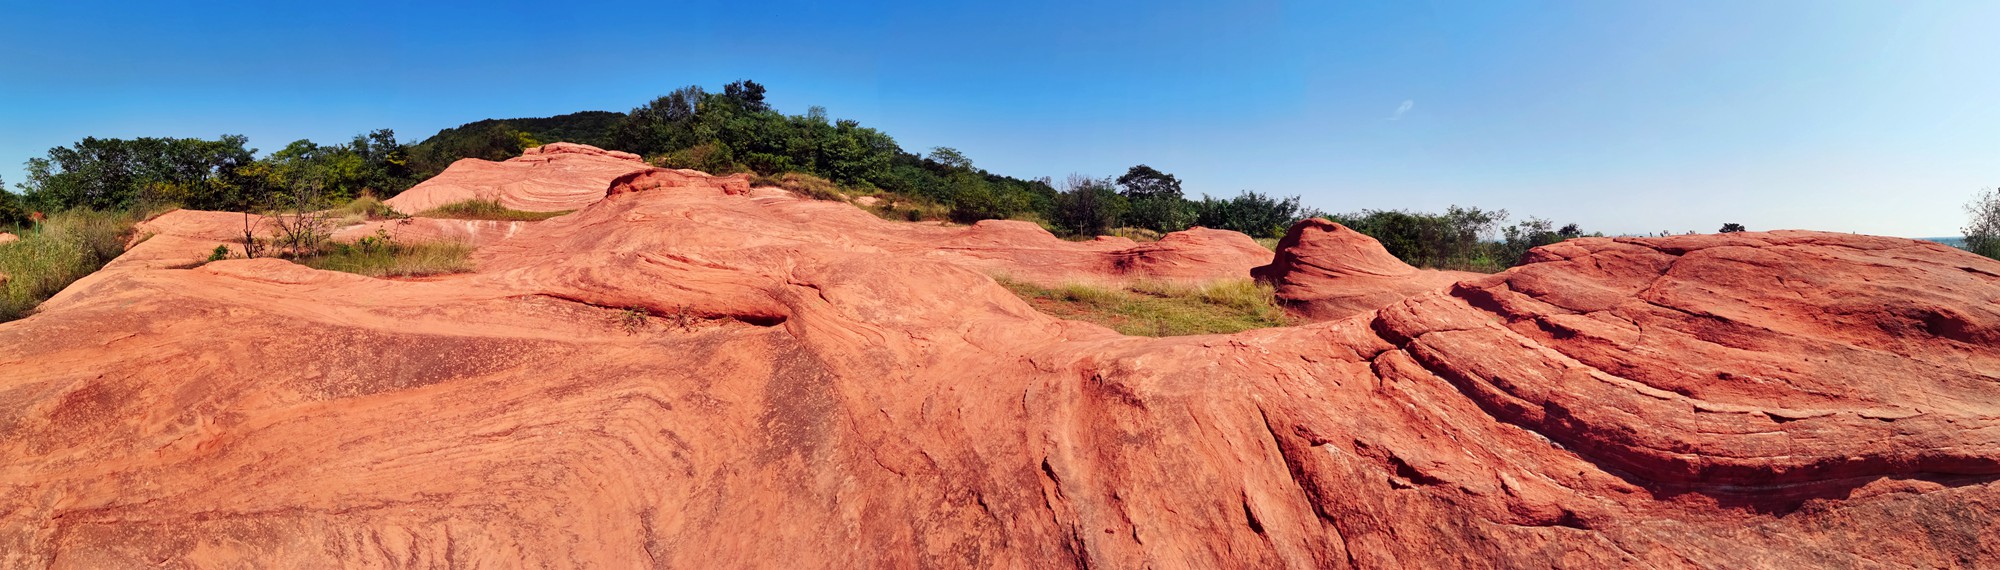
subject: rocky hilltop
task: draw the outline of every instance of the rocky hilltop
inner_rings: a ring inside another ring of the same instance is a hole
[[[413,219],[411,234],[478,241],[475,273],[417,280],[379,280],[267,259],[196,262],[241,232],[241,215],[179,211],[146,223],[150,237],[28,318],[0,326],[0,566],[90,568],[153,566],[1153,567],[1432,568],[1475,567],[1984,567],[2000,559],[2000,263],[1927,242],[1811,232],[1574,240],[1536,250],[1530,264],[1494,276],[1437,275],[1390,264],[1335,224],[1303,223],[1274,256],[1239,234],[1195,229],[1154,243],[1064,241],[1017,221],[950,227],[885,221],[845,205],[597,155],[587,173],[549,175],[564,152],[537,166],[456,165],[428,189],[491,188],[510,206],[578,211],[544,221],[470,230],[460,221]],[[990,276],[1051,282],[1245,278],[1256,268],[1319,322],[1227,335],[1143,339],[1038,313]],[[421,212],[423,192],[396,207]]]

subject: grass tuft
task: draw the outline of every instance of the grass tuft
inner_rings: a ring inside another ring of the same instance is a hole
[[[471,199],[447,204],[418,213],[417,217],[507,221],[539,221],[567,214],[572,211],[546,212],[533,212],[508,209],[497,200]]]
[[[141,217],[136,213],[76,209],[52,214],[38,225],[18,231],[21,240],[0,246],[0,274],[6,275],[4,285],[0,285],[0,323],[25,317],[38,305],[75,281],[95,271],[122,253],[132,227]]]
[[[1203,286],[1190,286],[1159,283],[1140,283],[1124,289],[1078,284],[1071,284],[1050,288],[1001,277],[996,280],[1043,312],[1062,318],[1097,323],[1131,336],[1169,336],[1234,333],[1252,329],[1294,325],[1298,322],[1279,306],[1270,287],[1247,280],[1218,282]]]

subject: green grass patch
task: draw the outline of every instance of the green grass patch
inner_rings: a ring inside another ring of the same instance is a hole
[[[397,242],[382,236],[363,238],[352,243],[329,243],[322,253],[296,258],[295,262],[318,269],[346,272],[375,277],[413,277],[466,272],[472,269],[469,257],[473,249],[470,245],[453,241],[408,243]]]
[[[506,221],[539,221],[571,213],[571,211],[545,212],[533,212],[508,209],[497,200],[471,199],[447,204],[418,213],[417,217]]]
[[[142,217],[137,213],[78,209],[55,213],[39,224],[18,231],[19,241],[0,245],[0,274],[6,274],[6,282],[0,289],[0,323],[25,317],[38,305],[75,281],[95,271],[122,253],[133,226]]]
[[[1169,336],[1234,333],[1252,329],[1294,325],[1298,322],[1278,305],[1271,288],[1248,280],[1219,282],[1203,286],[1185,286],[1142,282],[1126,289],[1074,284],[1050,288],[1001,277],[997,281],[1041,311],[1062,318],[1097,323],[1131,336]]]

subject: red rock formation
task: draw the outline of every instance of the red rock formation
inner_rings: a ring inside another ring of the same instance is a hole
[[[1460,280],[1480,276],[1474,273],[1417,269],[1394,257],[1376,239],[1325,219],[1309,218],[1294,225],[1280,241],[1272,264],[1251,269],[1251,274],[1258,280],[1270,283],[1276,288],[1276,296],[1293,310],[1307,317],[1323,320],[1338,319],[1379,309],[1406,298],[1426,292],[1439,290]]]
[[[230,260],[185,270],[122,262],[74,285],[30,317],[0,328],[0,566],[295,566],[1098,567],[1985,567],[2000,564],[2000,309],[2000,263],[1925,242],[1800,231],[1647,239],[1581,239],[1537,250],[1530,265],[1416,296],[1354,318],[1223,336],[1136,338],[1039,314],[984,275],[998,267],[1103,258],[1131,245],[1046,241],[1014,223],[950,229],[882,221],[845,205],[694,185],[621,193],[480,248],[478,273],[416,283],[317,271],[276,260]],[[126,257],[162,260],[199,253],[201,212],[166,216]],[[1000,232],[1021,232],[1020,252],[981,251],[972,244]]]
[[[748,194],[750,190],[748,175],[736,175],[717,177],[693,170],[652,168],[623,175],[611,181],[607,195],[663,189],[684,188],[713,188],[730,195]]]
[[[414,214],[444,205],[473,199],[496,200],[509,209],[542,212],[575,210],[602,199],[610,181],[621,176],[652,168],[636,155],[619,151],[608,151],[585,145],[569,143],[554,143],[526,150],[522,156],[499,162],[465,158],[454,163],[442,173],[384,201],[398,212]]]

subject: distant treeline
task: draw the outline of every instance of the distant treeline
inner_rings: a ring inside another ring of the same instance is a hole
[[[1071,175],[1059,183],[1047,178],[1023,179],[987,172],[955,148],[939,147],[922,154],[904,150],[891,136],[852,120],[832,120],[820,106],[799,115],[784,115],[767,104],[762,84],[739,80],[714,93],[697,86],[684,87],[625,113],[589,111],[547,118],[484,120],[447,129],[415,145],[400,144],[390,129],[372,131],[341,144],[323,145],[303,139],[260,158],[244,136],[227,135],[214,140],[165,138],[87,139],[28,161],[28,179],[17,185],[21,195],[0,192],[0,226],[26,224],[29,213],[83,208],[106,210],[176,206],[210,210],[247,211],[277,208],[304,194],[340,202],[366,193],[388,198],[464,159],[506,160],[543,143],[566,141],[637,153],[659,166],[723,173],[748,172],[767,177],[797,174],[820,178],[850,193],[887,195],[892,203],[923,204],[922,210],[963,224],[985,219],[1028,219],[1068,236],[1170,232],[1198,226],[1239,231],[1259,238],[1277,238],[1296,220],[1323,215],[1380,239],[1391,252],[1415,265],[1490,270],[1512,265],[1527,248],[1582,234],[1573,224],[1558,230],[1538,218],[1502,228],[1506,212],[1453,208],[1442,215],[1384,210],[1331,216],[1300,205],[1298,196],[1278,197],[1245,190],[1231,197],[1186,197],[1179,178],[1143,164],[1115,177]]]

